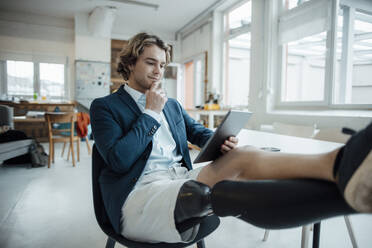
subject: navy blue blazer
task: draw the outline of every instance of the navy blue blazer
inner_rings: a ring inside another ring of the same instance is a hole
[[[116,232],[120,234],[120,229],[121,209],[128,195],[134,187],[144,168],[147,160],[152,150],[152,142],[153,136],[161,124],[150,116],[142,113],[133,99],[124,89],[123,85],[118,91],[110,95],[100,98],[95,99],[91,104],[90,111],[92,130],[96,146],[99,152],[108,166],[102,172],[99,178],[99,182],[105,207],[111,223]],[[189,169],[193,169],[188,149],[187,142],[188,141],[201,147],[205,144],[213,132],[191,118],[176,100],[169,98],[164,107],[163,112],[167,120],[173,137],[175,141],[178,153],[182,155],[183,159],[182,164]]]

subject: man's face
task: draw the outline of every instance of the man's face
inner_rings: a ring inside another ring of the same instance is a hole
[[[131,71],[129,78],[129,86],[143,93],[150,88],[153,83],[161,80],[164,72],[166,61],[166,55],[164,50],[155,45],[151,45],[153,46],[145,47],[143,52],[137,59],[136,64],[129,67]]]

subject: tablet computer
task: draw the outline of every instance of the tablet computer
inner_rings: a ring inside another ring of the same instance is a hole
[[[226,139],[231,136],[236,136],[240,131],[246,124],[252,114],[251,112],[246,111],[230,110],[226,115],[221,123],[214,133],[206,143],[194,161],[194,163],[206,162],[214,160],[221,156],[222,154],[220,150],[221,146]]]

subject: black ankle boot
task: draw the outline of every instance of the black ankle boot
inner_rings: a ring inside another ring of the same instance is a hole
[[[177,199],[176,206],[175,205],[174,215],[176,223],[180,223],[188,219],[198,217],[202,217],[206,216],[212,212],[212,209],[210,201],[210,195],[211,191],[210,187],[202,183],[192,180],[191,180],[184,183],[180,189]]]
[[[341,150],[337,156],[335,163],[335,173],[338,186],[345,199],[350,206],[359,212],[372,213],[372,137],[372,122],[366,128],[358,132],[354,133]]]

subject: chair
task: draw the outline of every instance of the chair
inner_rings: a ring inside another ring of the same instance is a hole
[[[314,136],[314,139],[327,141],[341,143],[346,143],[346,142],[350,137],[349,135],[342,133],[342,129],[340,128],[320,128],[318,133]]]
[[[14,129],[13,114],[13,108],[5,105],[0,105],[0,126],[9,126],[10,129]]]
[[[106,248],[113,248],[117,242],[129,248],[177,248],[186,247],[196,243],[198,248],[205,248],[203,238],[213,232],[218,226],[220,222],[219,218],[215,215],[202,218],[195,218],[185,222],[179,227],[180,231],[184,231],[193,226],[200,223],[199,231],[196,238],[191,243],[150,243],[136,242],[125,238],[121,235],[116,233],[115,232],[109,220],[104,206],[100,189],[98,179],[102,170],[106,165],[103,159],[99,153],[95,145],[93,145],[92,156],[92,177],[93,199],[94,208],[96,219],[101,229],[108,237],[106,244]]]
[[[311,138],[328,141],[335,142],[345,143],[349,137],[348,135],[342,133],[340,129],[328,128],[330,129],[320,129],[318,133],[315,134],[315,129],[316,125],[308,126],[303,126],[273,122],[273,132],[275,133],[294,136],[307,138]],[[311,229],[311,225],[307,225],[302,227],[302,236],[301,247],[303,248],[308,246],[309,233]],[[350,220],[348,216],[344,216],[345,222],[353,247],[356,248],[357,244],[356,240],[351,224]],[[319,222],[314,224],[313,243],[313,247],[319,247],[320,232],[320,228],[321,222]],[[263,241],[267,240],[269,234],[269,230],[265,230]]]
[[[286,123],[274,122],[273,125],[273,132],[276,133],[285,135],[298,136],[296,137],[312,138],[314,135],[316,126],[314,125],[309,126],[299,125],[288,124]]]
[[[50,164],[54,162],[54,142],[69,142],[72,155],[72,160],[74,168],[75,166],[75,159],[73,142],[76,141],[77,145],[77,160],[80,161],[80,138],[74,135],[74,122],[76,122],[76,114],[73,112],[45,112],[45,118],[47,122],[48,128],[49,150],[49,155],[48,168],[50,168]],[[53,124],[63,123],[70,123],[69,129],[57,129],[53,127]],[[69,132],[70,136],[64,136],[60,134],[63,132]]]
[[[323,128],[319,130],[319,131],[314,137],[314,139],[327,141],[341,143],[345,144],[350,137],[350,135],[344,133],[341,128]],[[352,226],[351,222],[348,216],[344,216],[345,224],[346,224],[350,239],[354,248],[358,247],[354,232]]]
[[[90,123],[90,118],[88,113],[80,112],[78,113],[77,114],[77,124],[75,130],[75,136],[77,135],[81,138],[85,140],[87,147],[88,153],[90,156],[91,152],[91,149],[88,138],[88,126]],[[64,143],[61,155],[63,157],[64,152],[66,144],[66,142],[64,142]],[[67,159],[69,159],[70,152],[70,148],[68,151]],[[67,132],[62,133],[67,136],[69,136],[69,133]]]

